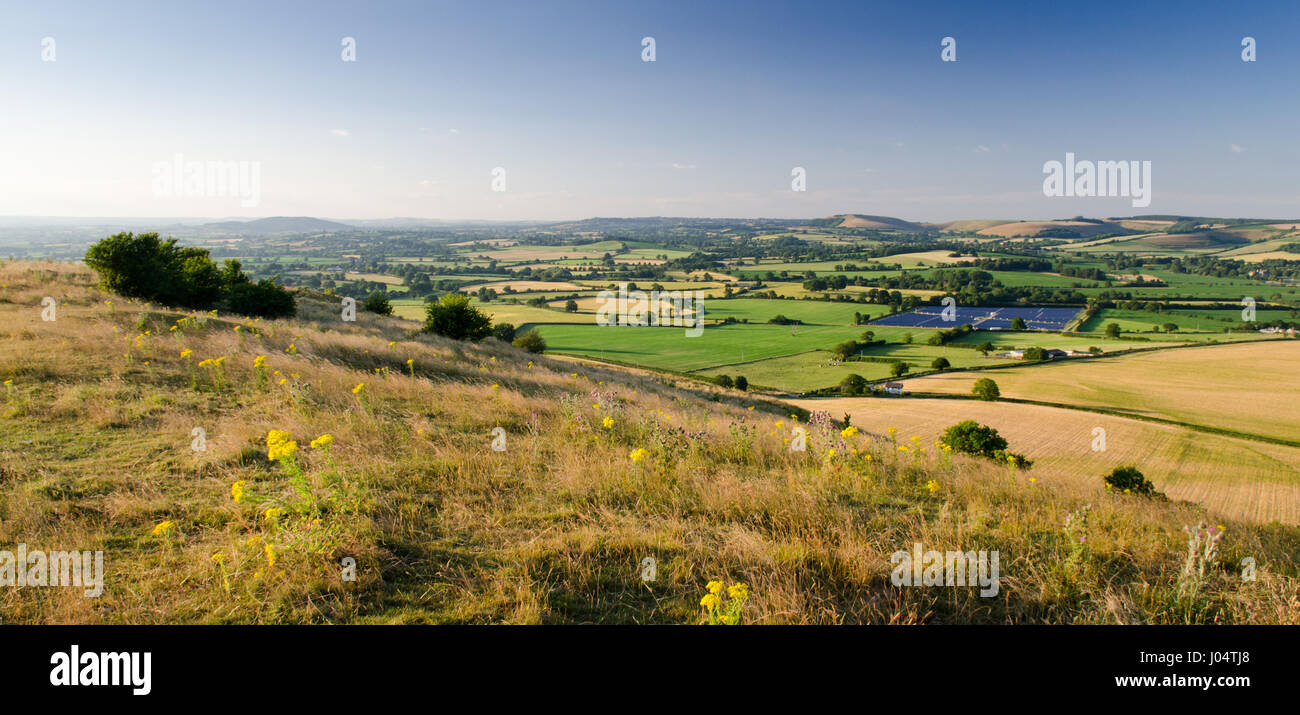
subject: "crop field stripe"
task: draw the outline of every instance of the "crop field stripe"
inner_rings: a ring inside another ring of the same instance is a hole
[[[1117,408],[1078,405],[1020,398],[999,397],[996,401],[1002,402],[1068,409],[1103,414],[1114,417],[1170,425],[1233,438],[1263,442],[1300,448],[1300,441],[1244,432],[1163,418],[1136,414]],[[965,395],[949,393],[919,392],[908,392],[910,398],[943,399],[979,401],[974,395]]]

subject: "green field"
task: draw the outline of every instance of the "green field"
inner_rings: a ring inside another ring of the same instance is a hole
[[[1102,332],[1108,323],[1117,323],[1123,332],[1154,333],[1158,327],[1161,333],[1165,324],[1172,323],[1178,325],[1178,332],[1169,336],[1176,339],[1180,334],[1195,333],[1210,333],[1219,338],[1228,339],[1242,336],[1224,335],[1224,329],[1241,325],[1241,309],[1206,310],[1188,309],[1172,309],[1159,313],[1140,310],[1102,309],[1082,327],[1085,332]],[[1262,322],[1277,320],[1294,320],[1293,311],[1280,309],[1256,309],[1256,320]],[[1252,338],[1258,335],[1246,334]]]

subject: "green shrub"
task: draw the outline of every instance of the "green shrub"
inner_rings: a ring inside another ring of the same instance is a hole
[[[427,307],[424,331],[457,340],[479,340],[491,334],[491,321],[489,317],[470,304],[470,297],[457,293],[449,293]]]
[[[516,330],[515,326],[509,323],[499,323],[492,327],[492,336],[495,338],[504,342],[510,343],[514,341],[516,337]]]
[[[227,308],[230,312],[246,315],[273,318],[292,317],[296,311],[296,304],[292,295],[282,287],[267,279],[263,279],[255,283],[245,281],[228,287],[226,300]]]
[[[1134,466],[1121,466],[1116,468],[1104,478],[1104,482],[1109,490],[1146,496],[1151,496],[1159,494],[1152,483]]]
[[[996,458],[998,452],[1005,450],[1008,445],[1007,441],[993,428],[979,424],[972,420],[966,420],[948,428],[943,434],[942,441],[956,451],[977,456]]]
[[[393,310],[386,291],[379,290],[371,293],[364,302],[363,306],[365,310],[381,315],[392,315]]]
[[[987,378],[981,378],[975,382],[972,390],[972,394],[985,401],[992,401],[1000,397],[1000,389],[994,380]]]
[[[534,329],[530,329],[514,338],[513,345],[531,353],[541,353],[545,351],[548,346],[542,336]]]

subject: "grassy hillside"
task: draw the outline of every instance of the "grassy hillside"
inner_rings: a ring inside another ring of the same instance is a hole
[[[748,583],[745,623],[1104,622],[1300,623],[1296,556],[1300,531],[1228,521],[1219,560],[1180,593],[1187,527],[1207,518],[1201,507],[1107,494],[1095,485],[1037,482],[986,462],[944,454],[928,444],[899,449],[889,434],[840,434],[840,425],[800,419],[810,436],[807,452],[790,451],[791,407],[730,394],[682,391],[655,378],[537,358],[491,340],[474,346],[415,334],[412,323],[360,314],[356,323],[341,322],[337,306],[303,299],[295,321],[248,321],[225,315],[189,315],[101,294],[84,267],[8,262],[0,276],[0,548],[104,549],[105,595],[84,599],[79,589],[0,588],[0,620],[7,622],[204,622],[700,623],[705,583],[714,578]],[[1002,579],[998,596],[982,599],[975,588],[899,588],[890,584],[890,554],[916,542],[928,549],[1000,550]],[[298,445],[291,455],[268,462],[268,432],[282,429]],[[1062,528],[1067,513],[1093,503],[1083,542]],[[1242,581],[1237,563],[1249,555],[1259,564],[1258,581]],[[657,580],[643,583],[637,564],[649,556],[657,562]],[[57,300],[57,320],[42,321],[41,300]],[[342,580],[344,558],[356,559],[356,581]],[[492,449],[494,429],[504,429],[504,451]],[[195,428],[202,428],[206,449],[195,450]]]

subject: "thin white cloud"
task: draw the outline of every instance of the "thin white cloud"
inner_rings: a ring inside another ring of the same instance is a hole
[[[989,147],[985,145],[977,145],[973,151],[980,153],[987,153],[991,151]]]
[[[677,170],[691,170],[696,169],[696,164],[684,164],[673,162],[675,163],[670,164],[670,167]]]
[[[1237,153],[1244,153],[1244,148],[1237,144],[1233,143],[1229,145],[1232,152]]]
[[[350,132],[345,129],[336,129],[330,129],[332,135],[342,137],[350,137]]]

